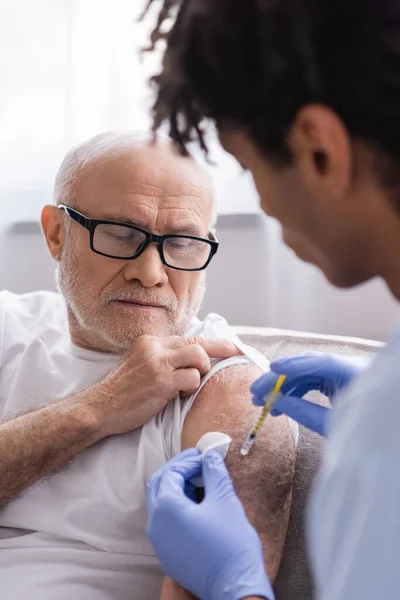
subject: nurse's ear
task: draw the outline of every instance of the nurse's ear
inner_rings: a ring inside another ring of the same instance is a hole
[[[302,108],[297,114],[292,124],[288,138],[289,147],[293,155],[298,172],[309,192],[315,197],[336,199],[345,196],[351,184],[352,163],[351,138],[345,124],[335,112],[326,106],[315,104],[311,104]]]
[[[59,262],[64,244],[66,231],[65,217],[65,213],[56,206],[52,205],[47,205],[42,209],[41,218],[41,225],[48,249],[53,259]]]

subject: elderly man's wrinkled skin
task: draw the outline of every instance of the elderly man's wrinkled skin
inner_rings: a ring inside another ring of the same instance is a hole
[[[61,291],[67,300],[72,339],[76,344],[104,351],[118,351],[127,349],[138,336],[148,334],[164,336],[182,334],[198,308],[203,297],[203,272],[184,272],[168,268],[161,262],[157,246],[151,244],[141,256],[133,260],[116,260],[93,253],[89,246],[89,232],[75,222],[67,223],[68,216],[56,208],[48,206],[43,212],[43,225],[50,251],[54,257],[59,258],[58,283]],[[155,234],[182,233],[207,238],[212,218],[212,183],[206,172],[190,159],[181,157],[165,142],[159,142],[154,146],[144,143],[101,158],[82,170],[75,191],[74,208],[89,217],[131,223]]]

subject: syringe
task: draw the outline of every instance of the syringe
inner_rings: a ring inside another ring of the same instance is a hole
[[[275,403],[280,390],[286,378],[286,375],[281,375],[278,379],[273,390],[269,395],[266,400],[265,404],[263,408],[260,416],[249,434],[240,451],[241,455],[246,456],[248,455],[250,450],[253,445],[256,438],[258,432],[270,411]]]

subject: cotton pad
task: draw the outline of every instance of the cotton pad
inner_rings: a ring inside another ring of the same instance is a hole
[[[222,459],[225,459],[232,441],[232,439],[227,435],[223,433],[219,432],[207,432],[198,442],[196,447],[201,453],[203,457],[208,451],[213,450],[219,453]],[[191,483],[197,487],[204,487],[203,480],[201,476],[191,478]]]

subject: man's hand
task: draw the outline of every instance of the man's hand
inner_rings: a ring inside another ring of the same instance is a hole
[[[45,398],[43,406],[36,406],[8,421],[0,422],[0,509],[25,489],[42,478],[55,472],[82,451],[107,436],[131,431],[141,426],[163,409],[167,402],[181,392],[193,392],[199,385],[201,376],[210,369],[210,358],[228,358],[241,352],[229,341],[173,337],[164,338],[144,336],[139,338],[117,368],[101,381],[64,399],[55,401]]]
[[[94,410],[101,423],[101,437],[129,432],[142,426],[163,409],[167,403],[179,394],[187,395],[195,392],[200,385],[201,379],[211,368],[210,358],[227,358],[240,354],[240,350],[231,342],[224,340],[215,340],[203,338],[184,338],[177,336],[162,337],[140,336],[118,366],[101,382],[92,387],[88,403]]]

